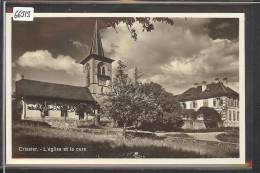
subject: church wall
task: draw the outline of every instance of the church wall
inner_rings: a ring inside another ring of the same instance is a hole
[[[42,119],[41,115],[41,111],[39,109],[39,104],[44,102],[46,100],[43,100],[38,98],[35,98],[31,99],[26,99],[22,101],[23,105],[23,110],[21,115],[21,119],[24,120],[24,119],[35,120],[40,120]],[[65,117],[62,117],[61,114],[61,110],[57,107],[55,102],[52,100],[48,100],[47,98],[48,107],[49,111],[48,112],[49,114],[44,119],[48,120],[49,119],[65,119]],[[70,110],[68,110],[68,117],[67,115],[66,119],[79,119],[78,115],[76,115],[76,112],[72,109]],[[71,105],[71,106],[75,104],[75,102],[71,102],[66,100],[62,101],[57,101],[62,104],[63,103],[67,105]]]

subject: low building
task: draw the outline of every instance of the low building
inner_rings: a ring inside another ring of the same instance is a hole
[[[39,119],[43,118],[43,106],[45,106],[47,111],[44,117],[47,118],[63,118],[76,119],[80,118],[76,114],[76,108],[81,104],[91,105],[94,108],[98,108],[97,103],[91,94],[88,88],[68,85],[59,84],[43,82],[39,81],[24,79],[22,79],[16,82],[16,98],[21,104],[22,111],[21,114],[21,119]],[[66,115],[62,114],[62,110],[65,110]]]
[[[204,80],[200,86],[196,82],[192,88],[190,88],[183,93],[179,95],[176,96],[176,98],[184,109],[192,109],[197,111],[200,107],[207,107],[214,108],[221,116],[223,122],[223,126],[228,127],[238,127],[239,125],[239,94],[235,91],[229,87],[227,85],[227,78],[225,78],[221,81],[218,79],[208,85]]]

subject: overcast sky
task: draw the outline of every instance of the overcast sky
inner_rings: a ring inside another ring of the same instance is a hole
[[[239,66],[238,19],[207,19],[185,18],[173,18],[174,26],[162,23],[154,23],[155,29],[151,32],[142,32],[142,26],[136,23],[133,27],[137,30],[138,38],[135,42],[131,37],[125,24],[120,23],[116,29],[104,27],[100,29],[105,56],[117,60],[121,59],[127,64],[129,73],[133,73],[133,69],[136,65],[143,74],[143,81],[151,81],[159,83],[168,91],[174,94],[178,94],[193,86],[195,82],[200,83],[204,80],[210,83],[217,77],[222,78],[227,76],[230,87],[238,91]],[[94,25],[94,20],[89,18],[38,18],[31,22],[12,22],[12,50],[13,82],[20,79],[22,74],[28,79],[59,83],[71,85],[84,86],[84,80],[82,66],[78,63],[82,58],[87,57],[89,53]],[[116,68],[116,60],[112,65]],[[102,25],[102,21],[98,22]]]

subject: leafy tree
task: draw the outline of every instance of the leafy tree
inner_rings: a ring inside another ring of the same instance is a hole
[[[101,18],[101,19],[105,24],[105,27],[111,27],[115,29],[117,32],[117,27],[121,22],[125,23],[126,26],[130,34],[131,38],[134,38],[132,39],[137,40],[137,33],[135,28],[134,27],[134,23],[137,22],[141,24],[143,29],[141,30],[144,32],[150,32],[154,30],[155,29],[154,25],[156,22],[165,23],[170,25],[174,25],[174,24],[173,20],[169,18],[157,17],[153,18],[147,17],[120,17],[114,18],[110,17],[112,18]],[[100,19],[100,18],[96,18],[99,19]]]
[[[126,130],[126,125],[133,125],[137,126],[139,122],[149,121],[154,122],[157,118],[161,111],[160,106],[158,105],[154,96],[150,94],[146,94],[143,89],[143,84],[133,84],[125,72],[126,65],[121,61],[119,61],[115,77],[113,81],[112,94],[108,99],[107,102],[111,103],[105,105],[105,111],[116,121],[123,126],[123,136],[125,136]]]
[[[183,122],[180,116],[182,111],[180,104],[176,100],[173,94],[168,92],[160,85],[156,83],[152,82],[151,82],[143,85],[143,89],[146,94],[150,94],[154,96],[156,99],[157,104],[162,108],[163,113],[158,122],[160,125],[158,126],[168,126],[169,128],[170,123],[173,128],[177,127],[177,128],[182,126],[183,124]],[[157,126],[159,130],[161,128]]]
[[[218,127],[218,122],[221,122],[221,116],[214,108],[206,107],[201,107],[197,112],[197,114],[203,114],[204,116],[204,122],[206,127],[209,128],[213,128]]]

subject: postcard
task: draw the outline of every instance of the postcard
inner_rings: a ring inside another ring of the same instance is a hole
[[[245,21],[243,13],[41,13],[37,13],[28,21],[15,20],[12,13],[6,13],[5,29],[6,33],[5,46],[6,139],[6,165],[79,165],[83,166],[122,165],[170,166],[179,165],[245,164],[245,33],[244,29]]]

